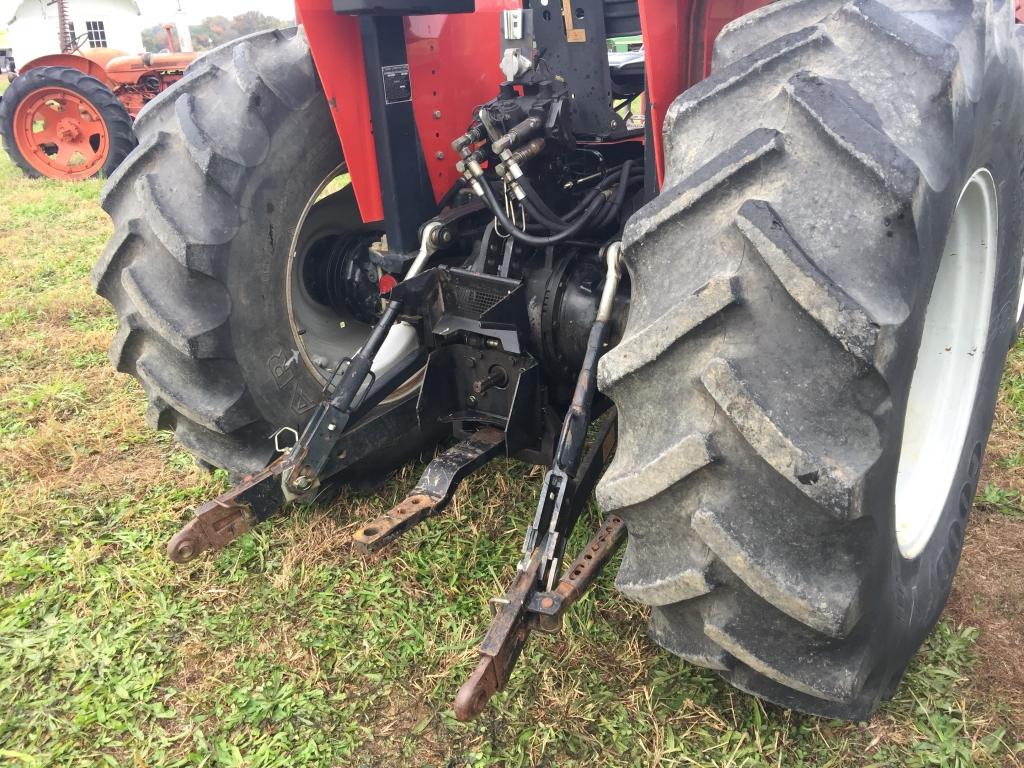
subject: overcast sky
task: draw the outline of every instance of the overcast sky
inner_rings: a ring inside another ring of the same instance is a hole
[[[181,8],[184,12],[190,24],[195,24],[209,16],[221,15],[229,17],[253,10],[285,20],[294,18],[294,0],[179,0],[138,0],[138,4],[143,17],[147,23],[155,24],[167,21],[173,21],[171,14]]]

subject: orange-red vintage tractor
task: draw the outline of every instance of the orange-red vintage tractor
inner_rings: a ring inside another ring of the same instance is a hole
[[[454,713],[469,719],[505,684],[531,631],[553,632],[624,537],[617,588],[650,607],[652,640],[683,659],[716,670],[735,686],[779,704],[828,717],[863,719],[891,694],[946,602],[977,484],[1005,355],[1020,329],[1024,243],[1024,66],[1011,0],[531,0],[526,8],[514,0],[297,0],[301,28],[249,36],[212,52],[144,109],[135,125],[140,143],[111,180],[102,199],[117,228],[95,271],[96,287],[116,308],[120,324],[110,352],[117,369],[137,377],[149,398],[148,418],[202,459],[236,474],[241,483],[200,508],[169,544],[170,559],[182,563],[221,546],[292,504],[324,501],[340,483],[379,476],[426,449],[439,449],[407,499],[354,534],[356,550],[371,551],[443,510],[459,480],[497,455],[509,455],[547,467],[514,581],[496,610],[476,671],[459,692]],[[566,544],[593,491],[608,518],[575,556]],[[643,54],[609,58],[608,36],[643,34]]]
[[[179,79],[196,54],[180,52],[132,55],[111,48],[92,48],[73,53],[64,53],[41,56],[22,66],[0,102],[0,132],[3,136],[3,146],[11,158],[28,176],[76,180],[111,174],[136,144],[131,122],[146,103]]]

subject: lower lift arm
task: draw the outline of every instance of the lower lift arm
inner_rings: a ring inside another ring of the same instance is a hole
[[[191,560],[205,550],[218,549],[294,500],[312,495],[323,481],[331,475],[339,441],[373,383],[372,363],[403,308],[401,300],[391,299],[367,340],[353,357],[340,362],[325,390],[337,379],[338,383],[332,396],[318,405],[302,434],[287,454],[225,493],[199,507],[194,518],[169,541],[167,551],[171,560],[179,563]],[[442,244],[443,224],[433,220],[424,227],[420,249],[404,278],[410,280],[422,271],[430,257]]]
[[[597,364],[606,342],[613,303],[621,275],[621,243],[615,242],[606,249],[607,272],[597,317],[589,334],[587,350],[549,471],[545,477],[535,517],[525,537],[524,554],[514,582],[504,598],[496,601],[496,614],[480,649],[481,659],[475,671],[459,690],[453,707],[457,718],[466,721],[479,714],[493,694],[504,688],[531,630],[558,632],[564,611],[583,594],[626,535],[622,519],[610,516],[557,583],[561,559],[568,539],[615,447],[616,419],[614,408],[606,417],[588,451],[584,449],[596,387]]]

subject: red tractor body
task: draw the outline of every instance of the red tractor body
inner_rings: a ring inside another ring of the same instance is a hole
[[[502,12],[522,9],[519,0],[478,0],[472,13],[418,15],[403,18],[416,127],[436,201],[440,199],[458,178],[450,146],[451,138],[460,134],[473,107],[494,97],[503,78],[497,64],[502,54],[498,32]],[[330,0],[296,0],[296,16],[305,27],[315,65],[326,93],[364,222],[385,218],[371,119],[369,87],[380,76],[366,72],[359,16],[336,13]],[[765,4],[768,0],[641,0],[639,7],[645,54],[645,70],[659,183],[663,172],[661,130],[668,107],[678,94],[710,72],[713,41],[726,23]],[[585,20],[575,20],[577,29],[584,29]]]

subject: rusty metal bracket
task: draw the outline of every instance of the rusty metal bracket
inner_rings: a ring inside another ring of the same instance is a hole
[[[529,635],[531,629],[527,614],[530,597],[538,580],[542,556],[538,548],[534,553],[525,569],[519,570],[514,583],[501,603],[491,603],[499,606],[480,648],[481,659],[473,673],[459,689],[454,702],[455,716],[461,721],[469,721],[479,714],[493,695],[504,688]]]
[[[167,544],[167,556],[175,563],[189,562],[204,551],[221,549],[236,538],[252,528],[254,524],[280,508],[284,501],[280,483],[267,481],[280,476],[290,465],[288,457],[283,456],[259,472],[248,476],[237,486],[197,508],[195,515]]]
[[[548,592],[536,592],[544,559],[542,546],[535,548],[525,568],[518,571],[515,581],[503,600],[497,602],[497,612],[480,648],[481,660],[472,674],[460,688],[454,702],[455,716],[461,721],[469,721],[481,713],[492,695],[504,688],[532,630],[556,632],[561,628],[564,612],[584,594],[625,537],[626,530],[621,518],[613,516],[605,520],[598,532],[585,546],[555,589]]]
[[[253,516],[248,506],[229,501],[221,502],[215,499],[209,502],[196,512],[196,516],[185,525],[167,544],[167,553],[170,559],[178,564],[188,562],[204,551],[220,549],[242,534],[251,529],[253,524]]]
[[[430,463],[409,495],[386,513],[357,530],[353,536],[353,548],[358,552],[365,554],[379,550],[388,542],[429,517],[438,514],[446,507],[458,485],[464,478],[481,467],[501,452],[505,444],[505,432],[493,427],[484,427],[465,440],[448,449]]]

